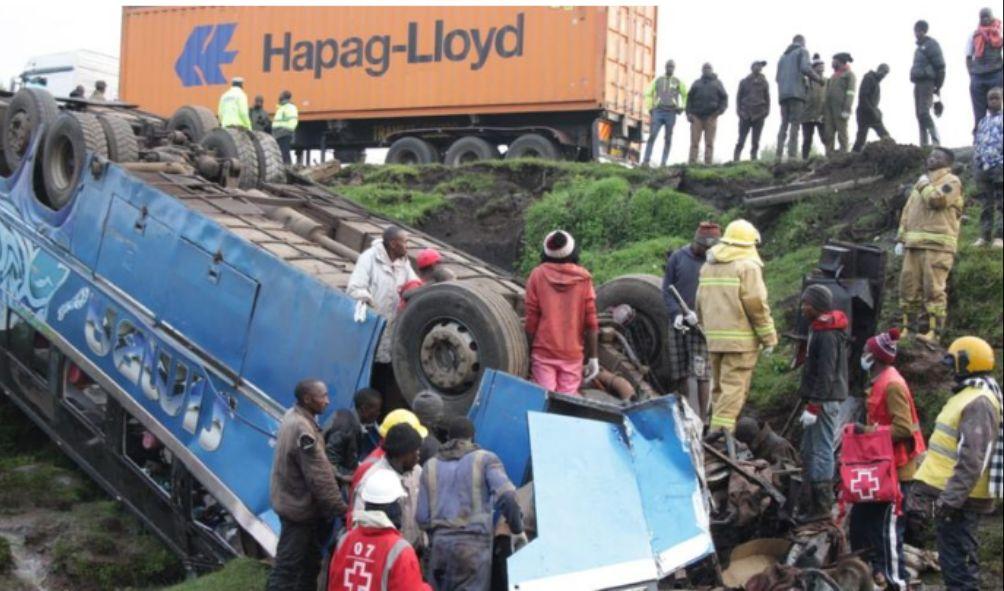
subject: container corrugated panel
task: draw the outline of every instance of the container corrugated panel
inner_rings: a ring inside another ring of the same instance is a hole
[[[201,104],[214,108],[232,76],[243,76],[249,97],[262,93],[270,109],[281,89],[291,90],[304,120],[391,117],[464,113],[494,113],[606,109],[638,118],[641,114],[641,92],[654,71],[655,7],[414,7],[127,7],[123,9],[121,64],[121,94],[124,99],[165,117],[184,104]]]

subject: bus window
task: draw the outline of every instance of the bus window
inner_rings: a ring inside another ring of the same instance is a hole
[[[197,525],[209,532],[221,542],[236,552],[241,554],[241,530],[233,516],[197,481],[192,479],[191,502],[192,518]]]
[[[50,389],[49,378],[49,369],[53,348],[49,340],[25,320],[14,312],[10,311],[6,333],[7,339],[6,350],[10,360],[10,374],[16,388],[29,402],[50,419],[55,415],[55,400]]]
[[[145,428],[139,421],[127,415],[124,433],[123,454],[133,466],[158,488],[166,496],[170,496],[172,487],[171,472],[173,461],[173,455],[156,436]]]
[[[63,398],[65,403],[79,416],[84,419],[85,424],[97,431],[101,431],[104,421],[108,398],[108,393],[85,372],[72,362],[67,362],[64,372],[63,387]]]

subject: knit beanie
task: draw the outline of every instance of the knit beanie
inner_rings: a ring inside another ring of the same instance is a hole
[[[569,233],[562,230],[556,230],[549,233],[544,240],[544,251],[546,256],[555,259],[563,259],[571,256],[574,251],[575,245],[574,239]]]
[[[423,425],[427,425],[430,427],[435,427],[443,413],[444,404],[441,396],[436,392],[429,390],[424,390],[416,395],[411,405],[413,411]]]
[[[832,293],[826,286],[818,284],[813,284],[805,289],[801,297],[801,301],[806,302],[816,310],[820,312],[826,312],[831,310],[833,305]]]
[[[707,221],[702,221],[695,233],[694,241],[708,247],[713,246],[721,237],[721,226],[715,223]]]
[[[893,364],[896,358],[898,349],[897,345],[900,335],[898,328],[892,328],[885,332],[881,333],[872,337],[867,340],[865,348],[870,353],[879,361],[887,365]]]

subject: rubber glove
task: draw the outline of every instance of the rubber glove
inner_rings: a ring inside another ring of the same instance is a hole
[[[761,351],[761,355],[764,356],[770,356],[773,354],[774,348],[773,346],[766,346],[768,347],[764,347]]]
[[[600,369],[598,358],[590,358],[584,367],[583,376],[583,381],[586,383],[590,382],[598,376]]]
[[[364,300],[357,300],[355,307],[354,316],[354,321],[357,323],[361,323],[365,322],[366,318],[367,305]]]
[[[897,242],[894,248],[894,252],[895,256],[899,257],[903,256],[904,251],[904,247],[902,242]]]
[[[687,327],[685,325],[685,319],[682,314],[678,314],[674,316],[673,324],[673,328],[678,331],[682,332],[687,330]]]
[[[698,318],[697,314],[693,311],[689,311],[684,318],[684,320],[688,325],[692,327],[698,325]]]
[[[816,423],[818,419],[817,414],[807,405],[799,419],[803,429],[808,427]]]

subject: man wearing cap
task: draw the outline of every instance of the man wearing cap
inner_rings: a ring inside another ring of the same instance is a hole
[[[664,142],[660,165],[665,166],[667,162],[677,115],[683,111],[686,105],[687,95],[686,85],[674,75],[675,63],[672,59],[665,62],[665,75],[655,79],[645,93],[645,105],[650,114],[650,130],[646,146],[643,165],[649,165],[654,144],[661,128],[664,133]]]
[[[337,478],[343,483],[350,482],[360,461],[371,453],[379,445],[378,421],[382,410],[383,398],[380,392],[371,388],[365,388],[356,392],[353,397],[353,409],[340,409],[336,411],[329,426],[324,435],[326,456],[334,468]]]
[[[833,489],[835,444],[839,428],[838,417],[841,404],[848,396],[848,319],[843,311],[833,309],[832,293],[825,285],[813,284],[806,288],[801,297],[801,315],[811,323],[802,373],[799,394],[804,406],[800,419],[803,429],[801,444],[803,472],[803,494],[800,512],[805,520],[829,518],[834,499]]]
[[[923,339],[935,341],[943,332],[947,315],[947,277],[954,263],[964,206],[964,200],[961,181],[950,171],[955,158],[952,151],[938,147],[931,152],[926,161],[927,172],[917,180],[902,211],[895,253],[903,256],[899,287],[904,331],[919,330]],[[922,318],[926,313],[926,328]]]
[[[797,153],[799,128],[806,104],[808,89],[807,80],[822,83],[822,77],[811,66],[804,36],[799,34],[795,36],[779,60],[775,79],[778,85],[778,96],[780,104],[781,122],[777,140],[776,159],[781,162],[786,142],[788,159],[794,159]]]
[[[551,391],[567,394],[578,394],[581,383],[591,381],[599,374],[598,347],[598,322],[593,283],[590,273],[578,264],[578,257],[573,236],[562,230],[554,230],[545,237],[541,262],[531,273],[527,282],[524,303],[525,315],[524,326],[531,353],[531,374],[534,382]]]
[[[254,105],[250,110],[249,115],[252,125],[253,130],[271,133],[271,123],[270,118],[264,107],[264,97],[261,95],[256,95],[254,101]]]
[[[418,277],[422,280],[424,284],[429,284],[450,281],[457,279],[454,273],[442,264],[442,256],[440,252],[433,248],[426,248],[419,252],[416,258],[416,266],[418,270]]]
[[[708,249],[716,244],[721,235],[721,228],[713,222],[701,222],[690,245],[680,248],[668,256],[662,286],[662,294],[672,325],[670,329],[670,378],[673,383],[668,385],[671,391],[687,395],[690,406],[707,423],[710,400],[710,371],[707,342],[698,325],[697,315],[694,311],[700,273],[705,262]],[[674,287],[689,309],[683,311],[670,287]],[[692,377],[696,382],[696,392],[691,392],[689,382]]]
[[[218,117],[220,126],[225,128],[232,127],[250,130],[252,127],[249,115],[248,100],[243,88],[244,81],[243,77],[233,77],[231,87],[221,96],[218,106]]]
[[[890,427],[893,442],[894,461],[903,498],[906,498],[919,464],[919,458],[926,448],[913,397],[905,380],[894,366],[900,332],[893,328],[868,339],[859,364],[869,377],[869,390],[866,403],[867,411],[866,425],[857,425],[858,432],[870,432],[877,426]],[[870,562],[874,573],[881,575],[891,588],[906,591],[908,578],[903,559],[903,539],[905,532],[905,520],[900,517],[895,503],[859,503],[852,506],[849,518],[849,539],[853,552],[863,552]]]
[[[388,471],[382,471],[369,480],[359,494],[364,504],[362,509],[354,511],[353,518],[356,527],[346,532],[339,540],[330,564],[328,575],[327,591],[357,591],[364,589],[391,591],[432,591],[423,579],[416,551],[399,532],[402,526],[403,520],[400,503],[407,495],[399,479]]]
[[[287,165],[291,164],[290,151],[298,123],[298,109],[292,101],[292,96],[290,90],[284,90],[280,93],[278,103],[272,123],[272,133],[279,145],[282,155],[283,163]]]
[[[688,164],[696,164],[698,160],[699,146],[703,135],[704,141],[704,164],[708,165],[712,164],[718,117],[726,111],[728,106],[728,94],[715,73],[710,63],[705,63],[702,67],[702,76],[692,84],[688,94],[686,105],[687,118],[691,125],[691,138]]]
[[[820,80],[808,79],[805,107],[801,124],[802,138],[801,154],[803,160],[807,160],[810,155],[815,135],[825,145],[824,138],[823,114],[826,92],[825,63],[818,53],[813,55],[812,62],[812,68],[819,76]]]
[[[934,97],[940,94],[940,90],[945,78],[946,65],[941,48],[937,41],[928,36],[929,26],[925,20],[918,20],[913,27],[916,40],[916,48],[910,72],[910,79],[914,86],[915,109],[920,133],[920,147],[927,147],[929,142],[936,146],[940,144],[939,135],[930,112],[935,102]]]
[[[696,299],[696,311],[707,341],[711,365],[711,388],[712,410],[709,428],[733,431],[747,397],[754,367],[759,353],[770,354],[777,343],[777,336],[769,307],[767,290],[762,277],[763,263],[756,249],[761,237],[756,228],[746,220],[739,219],[729,223],[719,243],[708,250],[706,265],[701,268]]]
[[[870,129],[874,129],[880,139],[889,139],[890,135],[883,124],[882,113],[879,108],[880,96],[880,82],[885,78],[889,71],[889,66],[884,63],[878,66],[876,70],[866,73],[862,80],[860,87],[859,99],[856,111],[857,131],[856,139],[852,150],[859,153],[864,147]]]
[[[827,156],[833,155],[835,142],[839,140],[839,152],[847,152],[849,147],[848,130],[848,122],[851,114],[856,92],[856,77],[849,67],[853,59],[846,51],[834,55],[832,63],[833,73],[826,83],[824,107],[824,143]]]
[[[762,71],[767,62],[762,60],[754,62],[751,66],[751,73],[740,82],[737,94],[736,104],[739,121],[739,136],[734,153],[734,161],[739,161],[748,134],[752,130],[750,158],[754,161],[758,159],[758,151],[760,138],[764,123],[770,109],[770,97],[769,84]]]

